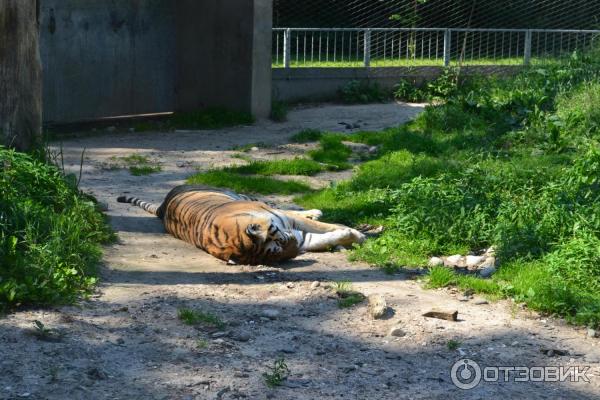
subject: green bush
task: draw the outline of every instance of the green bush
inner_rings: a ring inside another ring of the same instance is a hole
[[[371,103],[382,102],[386,100],[390,97],[377,83],[372,83],[368,81],[359,81],[355,80],[349,82],[339,89],[339,95],[341,100],[345,103],[351,104],[360,103]]]
[[[35,160],[31,156],[0,148],[0,164],[2,168],[0,179],[0,263],[0,305],[9,306],[24,304],[46,304],[67,303],[90,290],[96,281],[95,268],[101,257],[101,245],[114,237],[92,198],[81,194],[76,188],[73,179],[64,177],[56,168]]]
[[[380,146],[379,158],[359,166],[355,175],[349,182],[297,199],[303,205],[324,210],[326,218],[352,225],[360,223],[383,224],[386,228],[383,234],[354,250],[350,256],[381,266],[387,270],[402,267],[425,267],[428,257],[480,251],[495,246],[501,267],[491,280],[459,275],[447,270],[432,270],[429,284],[435,287],[453,285],[496,296],[510,296],[544,312],[560,314],[577,323],[595,325],[600,323],[600,135],[600,57],[585,59],[575,55],[565,62],[525,70],[514,77],[460,80],[449,72],[422,89],[428,96],[444,98],[442,103],[429,106],[412,123],[380,133],[360,132],[345,139]]]

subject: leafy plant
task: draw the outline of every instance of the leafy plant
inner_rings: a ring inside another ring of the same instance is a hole
[[[187,308],[179,308],[178,311],[178,318],[184,323],[188,325],[194,325],[203,324],[218,328],[221,328],[225,326],[224,322],[217,316],[211,313],[195,310]]]
[[[283,122],[287,120],[287,115],[289,111],[288,105],[287,104],[283,102],[276,101],[272,103],[272,104],[270,116],[270,119],[276,122]]]
[[[96,267],[101,255],[101,244],[114,240],[114,235],[92,197],[80,193],[76,186],[78,180],[73,176],[63,176],[57,168],[23,153],[0,148],[0,256],[0,308],[29,304],[41,305],[70,303],[90,291],[96,282]]]
[[[353,290],[351,282],[346,281],[339,282],[335,282],[333,287],[335,292],[339,298],[338,301],[338,306],[341,308],[348,308],[360,303],[365,300],[365,296],[361,293]]]
[[[315,129],[305,129],[292,136],[291,141],[297,143],[302,143],[315,142],[320,140],[324,133],[322,131]]]
[[[450,339],[447,343],[447,349],[453,351],[459,348],[462,343],[459,341]]]
[[[362,81],[352,80],[339,89],[339,93],[341,100],[345,103],[353,104],[356,103],[367,103],[380,102],[384,101],[390,97],[377,83],[372,83],[368,81]]]
[[[270,388],[273,388],[281,385],[284,380],[290,375],[290,371],[283,357],[279,357],[274,363],[273,367],[267,367],[270,372],[263,373],[263,377],[267,386]]]

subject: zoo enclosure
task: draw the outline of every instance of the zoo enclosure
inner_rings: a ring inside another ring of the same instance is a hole
[[[306,67],[372,67],[417,66],[449,66],[453,63],[461,63],[467,65],[528,65],[534,62],[546,61],[569,55],[575,52],[584,53],[595,47],[600,37],[600,30],[550,29],[425,28],[273,28],[273,66],[277,68]]]

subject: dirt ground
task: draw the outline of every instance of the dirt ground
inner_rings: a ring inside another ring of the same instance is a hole
[[[363,106],[325,106],[292,110],[287,123],[258,122],[254,125],[216,131],[127,133],[111,132],[70,139],[63,143],[66,169],[78,173],[82,149],[86,149],[81,187],[104,203],[120,241],[106,248],[97,295],[75,306],[17,312],[0,320],[0,399],[312,399],[549,398],[600,398],[600,339],[588,337],[587,331],[521,308],[510,301],[489,302],[454,290],[425,290],[415,277],[404,273],[389,275],[368,265],[348,262],[345,253],[306,254],[278,268],[229,266],[164,233],[160,221],[134,207],[116,203],[116,197],[126,192],[159,203],[167,192],[197,170],[234,163],[232,147],[260,141],[271,146],[248,153],[253,158],[292,157],[304,151],[303,146],[288,145],[289,137],[304,127],[350,132],[342,123],[376,131],[406,121],[422,110],[418,105],[386,104]],[[507,382],[482,382],[472,390],[455,388],[450,377],[453,364],[464,357],[474,360],[483,368],[487,366],[589,366],[589,383],[514,382],[514,373]],[[328,283],[348,280],[364,295],[382,294],[393,311],[385,319],[373,320],[365,303],[348,309],[339,309]],[[106,169],[109,157],[141,153],[162,164],[162,173],[135,178],[126,170]],[[177,317],[178,308],[193,308],[217,314],[227,325],[218,331],[184,325]],[[291,373],[279,388],[269,389],[261,376],[282,355]],[[423,313],[435,308],[459,311],[457,322],[422,317]],[[34,335],[33,320],[41,321],[56,333],[44,339]],[[350,176],[346,174],[326,174],[313,181],[315,187]],[[284,207],[291,207],[290,198],[271,197]],[[400,327],[400,336],[388,335],[392,327]]]

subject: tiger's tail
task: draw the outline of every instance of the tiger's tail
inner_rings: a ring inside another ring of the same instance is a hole
[[[158,216],[158,211],[160,207],[155,204],[149,203],[135,197],[121,196],[117,198],[117,202],[122,203],[127,203],[141,208],[151,214]]]

